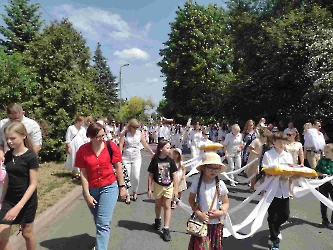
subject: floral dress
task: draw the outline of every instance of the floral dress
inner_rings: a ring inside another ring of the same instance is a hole
[[[244,150],[243,148],[242,155],[242,166],[245,166],[247,164],[250,152],[249,152],[248,148],[250,144],[251,144],[253,140],[257,138],[257,135],[254,131],[251,135],[251,133],[247,133],[243,134],[243,140],[245,143]]]

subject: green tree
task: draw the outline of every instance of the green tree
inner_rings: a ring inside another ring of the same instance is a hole
[[[38,80],[40,87],[37,93],[38,101],[34,107],[34,115],[40,122],[44,130],[45,141],[41,155],[44,160],[63,160],[65,156],[63,148],[64,138],[67,127],[72,124],[74,117],[78,115],[91,115],[95,117],[107,116],[111,106],[103,88],[93,83],[96,76],[96,70],[89,66],[90,57],[90,53],[85,41],[79,32],[74,29],[72,25],[66,18],[61,21],[56,21],[51,23],[31,44],[31,48],[25,52],[26,60],[26,64],[30,66],[34,66],[39,77]]]
[[[130,98],[130,100],[123,106],[122,107],[122,112],[123,120],[126,121],[131,120],[129,119],[135,118],[141,121],[142,122],[147,122],[148,120],[149,114],[148,116],[147,111],[154,109],[155,105],[151,98],[144,99],[144,98],[136,96],[134,96]],[[116,115],[116,120],[119,120],[119,114]]]
[[[35,73],[33,68],[24,66],[23,61],[23,56],[19,53],[15,52],[11,54],[6,54],[4,51],[4,47],[0,47],[0,102],[3,106],[7,106],[9,103],[18,102],[22,103],[26,109],[31,109],[36,99],[35,93],[38,89],[39,85],[36,79],[37,77]]]
[[[111,104],[115,104],[116,103],[118,98],[117,91],[118,84],[115,82],[116,78],[112,73],[107,63],[106,59],[103,55],[101,49],[101,45],[102,44],[98,43],[95,53],[94,58],[94,68],[96,69],[97,73],[96,79],[96,83],[104,89],[105,89],[107,95]]]
[[[168,41],[164,43],[165,47],[159,51],[163,59],[157,64],[161,67],[161,71],[166,78],[166,85],[164,89],[164,95],[172,111],[170,115],[180,114],[194,116],[204,113],[207,117],[217,113],[217,107],[222,107],[223,99],[223,93],[226,93],[227,86],[233,78],[233,76],[230,66],[232,59],[232,55],[228,38],[226,35],[226,18],[225,11],[215,5],[210,5],[207,7],[189,1],[185,3],[184,8],[178,7],[176,20],[170,24],[171,30]]]
[[[230,112],[228,115],[233,115],[242,120],[253,118],[257,119],[262,116],[276,120],[280,118],[296,119],[291,114],[299,113],[307,103],[305,96],[313,89],[313,79],[310,78],[307,72],[307,67],[309,64],[309,51],[306,49],[308,45],[313,43],[312,36],[320,36],[322,29],[328,28],[332,26],[332,16],[328,11],[315,5],[292,9],[288,9],[288,13],[284,10],[283,15],[269,18],[265,17],[268,21],[263,21],[259,16],[253,17],[252,21],[248,23],[253,23],[252,28],[248,26],[248,30],[254,36],[245,35],[243,39],[250,44],[239,43],[241,31],[247,23],[245,18],[241,16],[241,11],[238,12],[238,16],[230,16],[230,20],[242,20],[246,23],[240,24],[238,28],[231,22],[232,31],[231,33],[232,41],[236,41],[235,45],[240,46],[235,48],[235,61],[241,61],[240,71],[236,72],[237,76],[228,99],[227,105]],[[282,7],[278,5],[274,7],[271,13],[279,13],[275,8]],[[292,108],[290,107],[297,107],[292,113],[288,111]],[[308,116],[304,114],[302,118],[298,115],[300,120]],[[232,32],[234,28],[237,32]],[[246,109],[243,108],[246,103]]]
[[[5,9],[8,15],[2,14],[2,16],[4,21],[7,25],[7,27],[0,26],[0,32],[7,40],[0,39],[0,43],[6,46],[8,51],[17,51],[22,52],[27,49],[28,44],[32,41],[40,29],[43,23],[43,20],[41,20],[41,13],[39,13],[40,4],[29,4],[30,1],[26,0],[11,0],[9,5],[5,5]]]

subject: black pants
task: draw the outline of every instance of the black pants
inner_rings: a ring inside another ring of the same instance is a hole
[[[289,198],[277,198],[275,197],[272,202],[269,208],[268,209],[268,217],[267,219],[270,232],[270,240],[275,243],[279,243],[280,241],[278,237],[279,232],[280,234],[280,229],[281,225],[287,221],[289,217],[290,213],[290,211]]]
[[[332,200],[333,198],[333,184],[332,186],[331,182],[326,182],[328,183],[325,183],[319,187],[319,192],[327,198],[331,197]],[[328,221],[327,212],[327,207],[322,203],[320,203],[321,208],[321,212],[322,220],[324,221]],[[331,222],[333,221],[333,214],[332,212],[331,219],[330,223]]]

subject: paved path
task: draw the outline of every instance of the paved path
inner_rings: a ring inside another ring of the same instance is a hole
[[[172,241],[167,243],[162,240],[159,233],[153,230],[152,226],[154,219],[154,201],[148,199],[146,192],[147,180],[147,169],[149,162],[149,156],[147,152],[143,152],[143,163],[141,172],[140,193],[138,200],[128,205],[122,202],[118,202],[113,217],[112,226],[112,235],[110,239],[109,248],[116,250],[143,249],[147,250],[152,249],[156,250],[179,249],[187,249],[188,242],[190,237],[185,230],[185,224],[188,217],[188,214],[180,208],[173,211],[171,225],[171,231]],[[94,241],[95,231],[92,217],[83,199],[79,198],[66,208],[61,217],[56,219],[44,228],[43,232],[37,234],[38,243],[36,249],[63,250],[91,250],[94,246]],[[319,202],[310,194],[300,199],[295,199],[291,201],[291,218],[282,228],[283,240],[281,244],[281,249],[298,250],[328,250],[333,249],[333,244],[332,240],[333,232],[320,226],[320,215]],[[268,233],[266,217],[262,227],[253,237],[243,240],[237,240],[231,236],[224,240],[224,249],[249,250],[268,249]],[[235,188],[228,186],[230,192],[229,196],[231,208],[244,200],[249,194],[246,185],[239,185]],[[242,221],[254,207],[259,200],[259,196],[256,200],[237,213],[237,217],[232,216],[233,223],[238,223]],[[184,191],[183,198],[188,199],[188,191]],[[188,178],[188,187],[193,178]],[[247,228],[242,231],[245,233],[250,229]],[[185,159],[189,159],[189,155],[185,155]]]

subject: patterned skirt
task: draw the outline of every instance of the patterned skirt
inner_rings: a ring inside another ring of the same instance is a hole
[[[223,224],[208,224],[208,233],[206,237],[198,237],[191,235],[190,241],[189,243],[188,250],[222,250],[223,248],[222,244],[223,240]]]
[[[126,187],[126,189],[129,189],[131,187],[130,178],[129,178],[127,170],[123,163],[122,164],[122,168],[124,179],[124,183]],[[116,174],[116,170],[113,165],[114,171],[115,175]]]

